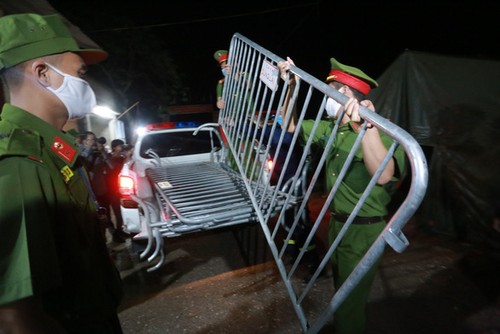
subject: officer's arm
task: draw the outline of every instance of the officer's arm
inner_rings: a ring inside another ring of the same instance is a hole
[[[223,109],[224,107],[224,101],[222,98],[223,87],[224,79],[220,79],[218,83],[216,89],[216,94],[217,98],[216,105],[218,109]]]
[[[296,102],[291,108],[291,112],[290,109],[290,105],[291,95],[295,88],[295,83],[291,84],[290,84],[284,101],[283,106],[281,110],[281,114],[283,122],[284,122],[288,113],[290,112],[292,113],[288,126],[285,130],[288,132],[292,133],[294,132],[296,128],[297,119],[296,106]]]
[[[44,312],[40,301],[34,297],[28,297],[15,302],[13,302],[0,306],[0,333],[23,333],[44,334],[53,333],[57,334],[61,333],[65,333],[64,329],[54,319]]]
[[[290,102],[292,97],[292,93],[295,91],[297,80],[296,76],[292,74],[289,78],[289,83],[287,92],[284,100],[282,109],[281,110],[281,115],[284,122],[287,114],[290,110]],[[277,65],[280,71],[280,75],[283,80],[286,80],[287,75],[289,71],[290,65],[294,65],[294,63],[288,56],[286,61],[278,62]],[[285,131],[293,133],[295,130],[297,122],[296,105],[295,103],[291,109],[292,115],[288,127]]]
[[[369,125],[361,143],[364,163],[370,175],[374,175],[376,171],[386,156],[388,151],[381,138],[378,129]],[[346,115],[354,122],[363,122],[359,114],[359,107],[361,105],[375,112],[374,104],[370,100],[365,100],[360,103],[354,98],[350,98],[345,105],[346,111]],[[395,164],[393,159],[391,159],[382,173],[377,182],[379,184],[385,184],[392,180],[395,170]]]
[[[374,174],[386,156],[388,151],[381,139],[377,128],[372,128],[367,130],[365,136],[363,137],[362,144],[363,159],[366,167],[371,176]],[[379,184],[385,184],[391,180],[394,174],[395,166],[394,160],[391,159],[382,173],[380,177],[377,182]]]

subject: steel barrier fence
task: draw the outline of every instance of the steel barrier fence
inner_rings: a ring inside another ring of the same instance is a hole
[[[219,114],[219,126],[231,152],[224,163],[241,174],[249,198],[255,211],[254,216],[261,226],[297,315],[303,332],[316,333],[332,318],[334,313],[366,273],[383,253],[386,243],[397,252],[403,252],[409,243],[401,230],[421,204],[427,185],[428,175],[425,156],[417,142],[403,129],[364,107],[360,108],[360,116],[365,120],[335,182],[325,195],[324,202],[315,221],[310,222],[310,231],[296,257],[289,264],[286,250],[308,212],[308,204],[322,188],[325,164],[335,144],[334,140],[339,130],[338,121],[334,126],[323,150],[316,150],[312,144],[313,134],[306,141],[301,142],[299,129],[289,134],[285,130],[292,119],[293,109],[297,110],[296,128],[300,129],[305,119],[314,118],[312,134],[317,130],[320,121],[326,116],[325,108],[328,97],[332,98],[343,105],[347,102],[347,97],[296,66],[291,66],[288,77],[284,80],[280,78],[277,62],[284,60],[238,33],[232,37],[228,58],[229,72],[225,80],[223,92],[224,107]],[[332,255],[364,204],[398,147],[403,147],[408,163],[409,190],[404,200],[390,218],[386,226],[346,281],[337,291],[321,291],[332,295],[321,311],[314,313],[308,310],[320,274],[326,270]],[[340,232],[320,260],[319,267],[304,281],[298,274],[301,264],[314,240],[322,221],[328,217],[330,205],[334,199],[367,130],[368,123],[392,138],[393,142],[387,154],[367,185]],[[296,86],[290,86],[290,75],[296,75]],[[269,196],[258,196],[264,187]],[[269,210],[276,205],[280,210]]]

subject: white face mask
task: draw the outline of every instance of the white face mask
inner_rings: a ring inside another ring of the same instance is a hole
[[[325,108],[327,114],[330,118],[334,118],[338,117],[338,114],[342,106],[342,104],[341,104],[335,100],[329,97],[328,96],[327,102]],[[339,91],[340,93],[340,88]]]
[[[84,80],[80,78],[72,76],[63,72],[51,65],[46,63],[47,67],[48,66],[56,72],[64,77],[63,83],[59,88],[55,89],[49,86],[47,88],[57,96],[64,104],[68,112],[69,119],[77,119],[82,118],[88,114],[96,106],[96,97],[90,85]]]
[[[335,100],[329,97],[326,104],[325,109],[329,117],[333,118],[337,117],[339,111],[342,106],[342,105]]]

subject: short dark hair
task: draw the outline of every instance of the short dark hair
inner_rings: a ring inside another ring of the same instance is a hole
[[[86,136],[85,137],[92,135],[95,136],[95,133],[91,131],[86,131],[82,134]]]
[[[116,147],[116,146],[123,145],[124,145],[124,141],[120,139],[115,139],[111,141],[111,147],[112,149]]]
[[[24,79],[24,71],[26,67],[30,65],[32,60],[27,60],[29,61],[22,62],[14,66],[8,68],[4,68],[4,69],[0,71],[0,76],[3,77],[3,80],[9,91],[13,91],[20,87]],[[60,54],[55,55],[50,55],[42,57],[39,57],[51,62],[54,66],[60,63]]]
[[[24,68],[26,65],[26,63],[22,63],[9,68],[4,68],[0,73],[6,86],[9,90],[13,90],[19,87],[21,84],[24,78]]]

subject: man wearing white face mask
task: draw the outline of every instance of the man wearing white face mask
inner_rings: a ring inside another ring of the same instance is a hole
[[[360,105],[375,111],[373,103],[365,98],[370,90],[378,86],[376,81],[357,68],[342,64],[335,59],[330,58],[331,68],[326,80],[329,85],[349,98],[344,107],[333,99],[328,98],[325,109],[328,119],[320,122],[316,131],[313,133],[314,120],[304,120],[300,129],[305,140],[313,136],[313,144],[324,149],[336,123],[339,122],[339,128],[331,152],[325,166],[326,186],[329,191],[333,186],[357,136],[362,120],[359,114]],[[356,217],[332,256],[335,289],[341,286],[385,226],[384,218],[387,214],[387,207],[391,197],[385,186],[390,182],[396,182],[404,169],[404,150],[398,148]],[[357,152],[330,205],[331,215],[329,230],[329,239],[330,245],[342,228],[348,217],[358,202],[371,178],[386,155],[392,142],[391,138],[370,125],[361,143],[361,149]],[[375,264],[342,304],[336,312],[334,318],[335,334],[360,334],[364,332],[366,316],[365,311],[366,304],[377,268]],[[294,62],[289,57],[286,61],[278,63],[282,78],[286,80],[287,72]],[[293,115],[289,130],[295,130],[296,115]],[[293,75],[290,79],[290,87],[294,88],[296,79]],[[288,110],[289,99],[285,102],[283,110]],[[338,119],[345,108],[342,119]]]
[[[99,49],[83,49],[79,47],[60,16],[56,15],[17,14],[0,17],[0,75],[8,91],[8,103],[4,104],[0,117],[0,214],[0,323],[0,333],[123,333],[116,312],[121,296],[121,280],[109,256],[99,225],[96,204],[93,198],[87,173],[83,167],[74,138],[61,130],[69,119],[84,117],[95,104],[95,93],[82,78],[89,64],[100,62],[107,57],[107,53]]]

